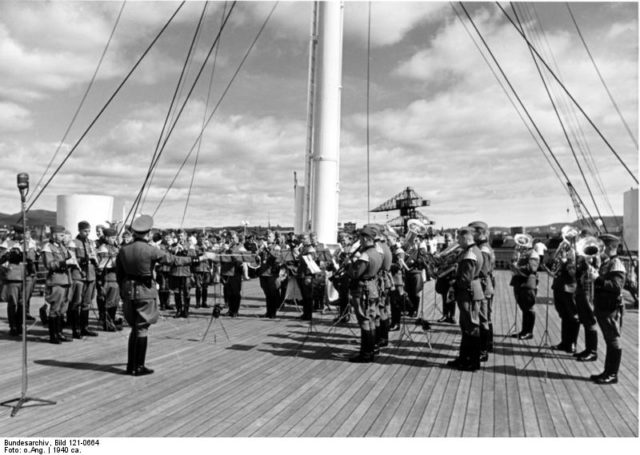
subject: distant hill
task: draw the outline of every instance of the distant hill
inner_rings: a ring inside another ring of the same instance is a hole
[[[27,223],[29,226],[54,225],[56,224],[56,211],[40,210],[33,210],[28,212],[27,217]],[[10,214],[0,213],[0,226],[11,226],[17,223],[21,217],[21,213]]]

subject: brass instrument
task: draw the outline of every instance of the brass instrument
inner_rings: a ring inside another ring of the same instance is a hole
[[[605,247],[603,241],[593,236],[588,236],[581,238],[576,242],[575,249],[576,255],[584,258],[588,264],[587,273],[588,279],[594,281],[599,275],[599,270],[601,263],[601,256],[604,252]]]
[[[523,252],[528,249],[532,248],[533,244],[533,239],[531,235],[524,233],[519,233],[514,235],[514,241],[516,245],[514,253],[512,260],[511,269],[513,273],[517,275],[521,275],[521,272],[518,270],[517,265]]]
[[[574,226],[568,225],[564,225],[561,230],[562,241],[558,246],[551,261],[551,271],[553,276],[557,276],[563,264],[569,260],[575,260],[576,251],[574,248],[574,242],[579,233],[579,231]]]
[[[437,278],[441,278],[447,275],[456,269],[459,256],[462,251],[462,249],[458,243],[453,243],[444,250],[431,256],[433,260],[432,270],[437,277]]]
[[[415,240],[418,236],[422,236],[426,235],[427,231],[427,226],[418,219],[410,219],[407,223],[407,233],[405,237],[405,242],[403,248],[407,251],[413,247]]]

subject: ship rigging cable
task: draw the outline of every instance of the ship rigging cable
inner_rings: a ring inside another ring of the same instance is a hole
[[[583,36],[580,28],[574,16],[569,3],[565,2],[567,8],[570,16],[576,28],[577,32],[592,63],[598,76],[606,91],[608,96],[620,118],[636,149],[638,149],[638,143],[611,93],[603,77],[600,72],[598,67]]]
[[[30,210],[35,203],[51,182],[73,153],[78,147],[81,142],[101,116],[140,64],[152,48],[168,27],[185,3],[183,0],[168,20],[151,42],[119,85],[82,134],[50,177],[30,203],[26,211]]]
[[[505,16],[514,27],[517,32],[521,36],[543,64],[548,71],[579,110],[607,146],[616,157],[635,182],[637,184],[639,183],[636,177],[612,146],[581,106],[553,71],[542,56],[538,52],[532,44],[522,32],[518,28],[512,19],[500,4],[496,1],[496,5],[498,6]]]
[[[150,179],[156,164],[159,159],[161,152],[160,145],[178,94],[182,83],[184,79],[187,67],[193,53],[197,39],[200,33],[201,27],[206,11],[208,3],[205,3],[188,50],[186,58],[184,63],[165,118],[148,170],[140,190],[137,195],[127,216],[123,221],[122,230],[132,213],[134,217],[140,206],[141,197],[148,182],[150,187]],[[170,131],[165,138],[168,139]]]
[[[576,145],[585,164],[589,172],[596,184],[611,214],[616,214],[610,202],[599,174],[597,166],[592,154],[590,147],[576,114],[576,109],[574,105],[568,101],[566,96],[563,91],[560,95],[556,94],[556,98],[559,102],[559,106],[570,126],[570,131]],[[562,78],[561,71],[552,51],[547,38],[546,33],[542,27],[542,22],[536,11],[535,5],[526,6],[518,5],[525,17],[532,25],[533,38],[537,38],[537,43],[538,49],[546,49],[547,53],[550,57],[552,65],[557,75]],[[533,10],[533,14],[529,13],[529,8]]]
[[[540,138],[551,155],[566,181],[568,188],[571,182],[569,177],[564,170],[552,150],[536,123],[531,116],[529,112],[496,58],[491,49],[463,4],[460,1],[459,4],[462,9],[475,30],[490,56],[511,90],[536,131]],[[581,198],[575,193],[584,209],[588,212],[588,210]]]
[[[176,100],[180,98],[184,86],[183,82],[191,66],[193,50],[198,45],[201,34],[199,33],[208,3],[205,3],[202,13],[188,51],[169,106],[151,161],[149,167],[151,171],[150,176],[145,177],[145,181],[146,187],[141,200],[135,202],[136,207],[133,213],[137,213],[139,208],[144,206],[147,197],[153,181],[157,167],[152,166],[153,162],[156,160],[160,145],[167,125],[173,123],[175,111],[174,107]],[[147,185],[146,182],[147,177],[149,181]]]
[[[452,2],[450,5],[469,37],[473,43],[502,90],[523,123],[545,159],[553,171],[564,190],[569,194],[570,194],[569,190],[560,174],[546,153],[535,134],[525,119],[498,75],[487,58],[461,16]]]
[[[204,127],[206,121],[207,113],[212,91],[217,59],[220,47],[220,40],[219,40],[215,50],[209,82],[206,100],[205,102],[201,129]],[[190,184],[181,221],[180,225],[181,229],[183,226],[190,200],[191,195],[200,153],[201,149],[203,136],[199,137],[198,144]],[[223,8],[223,18],[226,11],[227,2]]]
[[[367,176],[367,222],[370,223],[370,74],[371,52],[371,0],[368,3],[368,22],[367,45],[367,56],[366,79],[366,154]]]
[[[535,55],[533,53],[529,47],[529,51],[536,68],[544,87],[550,102],[556,115],[575,161],[595,208],[599,218],[603,218],[601,214],[590,187],[577,156],[572,142],[568,135],[567,130],[561,117],[547,83],[543,75]],[[524,28],[517,13],[513,2],[509,2],[518,23],[522,33],[525,34]],[[592,225],[595,226],[595,221],[591,215],[587,212]]]
[[[596,185],[605,204],[612,215],[615,215],[598,171],[598,167],[594,159],[588,142],[579,120],[576,114],[577,109],[568,99],[564,92],[555,94],[558,106],[563,115],[566,119],[574,144],[579,152],[584,164]],[[547,37],[546,33],[542,26],[542,22],[536,11],[535,5],[527,5],[529,6],[518,5],[518,9],[523,13],[525,17],[532,25],[530,38],[539,50],[545,49],[551,64],[558,77],[563,78],[560,68],[555,58]],[[608,229],[605,224],[605,232]],[[545,79],[549,79],[548,75]],[[599,211],[600,218],[602,217]]]
[[[234,2],[231,7],[223,23],[221,28],[218,32],[198,72],[195,77],[189,90],[179,110],[175,116],[175,119],[166,135],[156,158],[151,164],[147,175],[149,176],[154,168],[158,163],[161,156],[164,151],[169,139],[175,128],[188,102],[192,95],[197,84],[220,37],[223,30],[226,25],[233,10],[237,2]],[[147,181],[146,179],[142,185],[136,199],[139,201]],[[125,223],[134,212],[132,207],[125,220]]]
[[[116,30],[126,4],[126,0],[124,0],[121,6],[110,35],[99,59],[98,63],[89,83],[71,120],[64,133],[62,138],[59,142],[57,147],[44,172],[43,172],[34,188],[33,195],[37,192],[44,178],[48,172],[56,158],[69,133],[77,118],[94,83],[98,73]]]
[[[208,118],[204,126],[197,137],[175,175],[172,181],[168,187],[153,213],[154,217],[161,206],[187,161],[203,134],[206,128],[211,121],[214,115],[221,104],[230,88],[261,35],[279,2],[275,2],[253,41],[249,47],[240,63],[221,95]]]

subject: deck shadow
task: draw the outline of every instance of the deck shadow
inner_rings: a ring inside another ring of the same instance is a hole
[[[43,359],[41,360],[34,360],[34,363],[41,365],[74,369],[81,370],[88,370],[106,372],[116,374],[124,374],[125,370],[120,368],[116,368],[115,365],[125,365],[124,363],[108,364],[99,364],[88,362],[68,362],[51,359]]]

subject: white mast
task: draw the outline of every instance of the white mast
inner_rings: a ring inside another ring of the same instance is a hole
[[[307,124],[307,135],[305,165],[305,180],[304,187],[301,188],[303,195],[303,205],[301,217],[302,223],[299,232],[296,228],[296,233],[308,232],[310,228],[311,208],[311,203],[312,161],[313,148],[314,114],[316,68],[316,57],[318,38],[318,11],[319,7],[318,2],[313,2],[311,24],[309,48],[308,87]]]
[[[310,205],[311,213],[311,229],[317,233],[319,241],[323,243],[335,243],[337,239],[339,160],[341,109],[342,43],[343,3],[336,1],[319,2],[318,27],[318,78],[314,109],[313,148],[311,167],[312,184]]]

